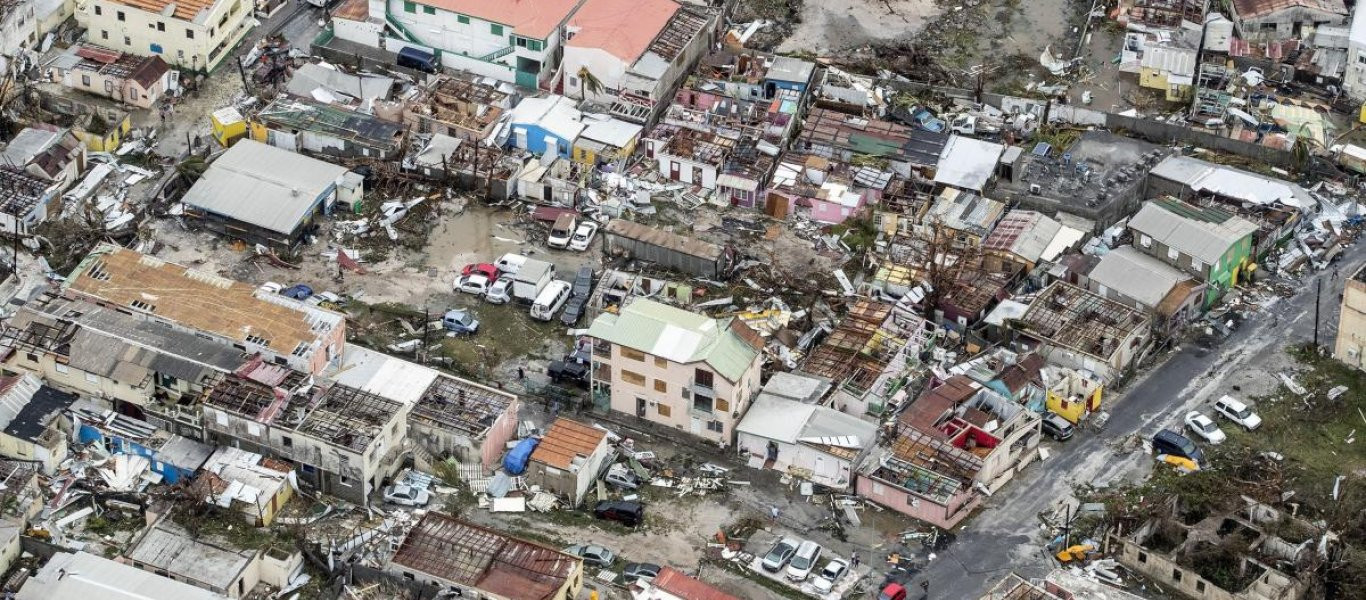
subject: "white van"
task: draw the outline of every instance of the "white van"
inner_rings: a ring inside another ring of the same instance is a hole
[[[546,321],[552,320],[557,312],[561,309],[570,296],[572,285],[564,281],[556,280],[549,283],[537,296],[530,310],[530,316],[535,319]]]

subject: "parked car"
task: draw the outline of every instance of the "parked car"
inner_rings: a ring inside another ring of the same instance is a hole
[[[547,374],[552,382],[559,383],[568,382],[585,387],[588,382],[589,366],[585,364],[569,361],[553,361],[548,365]]]
[[[479,321],[475,318],[471,312],[465,309],[453,309],[448,311],[443,315],[442,322],[443,327],[449,331],[459,334],[473,334],[477,332],[479,327]]]
[[[1262,423],[1262,419],[1245,404],[1231,396],[1225,395],[1214,403],[1214,411],[1249,431],[1256,430]]]
[[[572,296],[581,296],[586,298],[591,295],[593,284],[594,272],[591,266],[584,265],[580,267],[575,276],[572,289]]]
[[[595,237],[599,227],[597,223],[590,221],[586,221],[579,224],[572,237],[569,243],[569,249],[577,251],[586,251],[592,243]]]
[[[922,107],[914,110],[911,117],[916,126],[927,131],[938,133],[944,131],[946,127],[946,123],[937,117],[928,109]]]
[[[1069,439],[1073,436],[1075,428],[1072,423],[1059,415],[1050,412],[1045,414],[1041,423],[1043,433],[1060,442]]]
[[[400,66],[417,70],[426,73],[437,73],[439,69],[439,62],[433,53],[415,47],[405,46],[399,50],[396,63]]]
[[[849,562],[840,558],[834,558],[826,563],[812,583],[813,587],[822,595],[829,593],[833,588],[849,571]]]
[[[511,279],[498,279],[491,284],[486,292],[484,297],[486,301],[495,304],[505,304],[511,300],[511,287],[513,283]]]
[[[1203,467],[1205,463],[1205,457],[1202,451],[1188,438],[1176,432],[1164,429],[1153,436],[1152,441],[1153,453],[1171,455],[1188,459]]]
[[[764,557],[761,564],[763,568],[767,571],[776,573],[781,570],[789,563],[800,544],[799,540],[785,537],[778,540],[770,550]]]
[[[627,563],[624,568],[622,574],[625,583],[629,584],[639,581],[651,581],[658,576],[661,569],[659,565],[648,563]]]
[[[552,226],[547,239],[547,245],[551,248],[558,248],[563,249],[568,247],[577,227],[577,219],[575,215],[570,213],[566,213],[558,216]]]
[[[621,488],[634,490],[639,488],[642,482],[640,478],[628,467],[620,462],[611,466],[604,477],[604,482]]]
[[[345,300],[338,294],[331,292],[321,292],[310,297],[305,301],[309,304],[316,306],[321,306],[327,308],[341,307],[345,304]]]
[[[430,494],[428,490],[415,488],[405,484],[395,484],[384,488],[383,495],[385,502],[406,506],[418,507],[425,506],[430,502]]]
[[[588,299],[586,296],[571,296],[569,300],[565,303],[560,319],[563,325],[567,327],[575,327],[582,318]]]
[[[1185,426],[1207,442],[1216,445],[1226,441],[1227,437],[1212,419],[1205,415],[1197,411],[1189,411],[1185,417],[1184,422]]]
[[[269,294],[278,294],[284,289],[283,285],[276,282],[268,281],[258,286],[258,291]]]
[[[815,568],[821,556],[823,550],[821,546],[812,540],[806,540],[801,542],[793,556],[786,571],[786,577],[790,580],[796,582],[805,581]]]
[[[483,275],[491,281],[499,279],[500,273],[498,267],[491,263],[478,263],[467,265],[461,269],[461,277],[478,274]]]
[[[879,594],[878,600],[907,600],[907,590],[902,584],[893,582],[886,585]]]
[[[577,544],[569,547],[564,550],[567,553],[582,558],[585,564],[604,568],[609,567],[615,562],[615,554],[610,550],[598,545]]]
[[[594,516],[599,519],[619,522],[626,526],[633,527],[644,521],[644,505],[639,502],[631,501],[599,501],[593,509]]]
[[[549,282],[536,297],[530,311],[530,316],[535,319],[545,321],[551,321],[568,300],[572,287],[570,283],[563,281],[555,280]]]
[[[506,253],[499,258],[494,264],[501,273],[508,274],[515,274],[526,261],[527,257],[524,255],[513,253]]]
[[[473,274],[460,277],[456,282],[455,289],[460,292],[469,293],[479,295],[485,295],[491,286],[491,282],[489,278],[481,274]]]
[[[281,291],[280,294],[296,300],[306,300],[313,295],[313,291],[311,287],[305,284],[296,284]]]

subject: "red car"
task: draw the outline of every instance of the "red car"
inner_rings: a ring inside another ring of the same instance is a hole
[[[879,600],[906,600],[907,596],[907,590],[901,584],[893,582],[883,588],[879,596]]]
[[[477,274],[483,275],[488,278],[490,283],[496,280],[500,274],[496,266],[490,263],[467,264],[462,270],[461,277]]]

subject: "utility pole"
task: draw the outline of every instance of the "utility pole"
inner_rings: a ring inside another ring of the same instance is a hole
[[[1320,276],[1316,281],[1316,287],[1314,319],[1314,325],[1313,342],[1315,353],[1319,353],[1320,307],[1321,289],[1322,279]]]

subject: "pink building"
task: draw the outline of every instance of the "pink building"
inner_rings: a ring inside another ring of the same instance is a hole
[[[48,64],[47,76],[49,80],[69,88],[83,91],[141,108],[151,108],[178,83],[177,75],[160,56],[137,56],[93,45],[77,44]]]

